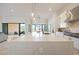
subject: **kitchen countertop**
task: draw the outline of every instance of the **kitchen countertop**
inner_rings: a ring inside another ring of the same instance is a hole
[[[71,36],[72,37],[79,38],[79,33],[68,32],[64,32],[64,35]]]

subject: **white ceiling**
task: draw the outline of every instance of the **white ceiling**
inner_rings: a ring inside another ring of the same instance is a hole
[[[50,18],[52,14],[54,14],[55,11],[56,13],[60,12],[60,10],[64,7],[68,5],[69,4],[59,3],[48,3],[50,4],[46,3],[34,3],[36,4],[28,3],[15,3],[17,4],[13,3],[0,3],[0,16],[1,16],[5,18],[11,18],[9,17],[18,18],[29,18],[30,20],[32,11],[35,12],[35,17],[38,17],[39,15],[40,19],[46,19]],[[52,10],[50,13],[49,8],[52,8]]]

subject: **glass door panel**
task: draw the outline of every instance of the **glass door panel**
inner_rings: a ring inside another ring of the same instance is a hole
[[[20,34],[25,34],[26,30],[25,24],[20,24]]]

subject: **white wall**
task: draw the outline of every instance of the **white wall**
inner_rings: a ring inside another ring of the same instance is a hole
[[[0,32],[2,32],[2,16],[0,16]]]
[[[10,18],[11,17],[7,18],[4,17],[2,20],[2,23],[25,23],[26,21],[27,20],[20,17],[18,17],[12,18],[14,17]]]
[[[35,18],[35,19],[36,20],[32,19],[28,22],[32,21],[32,24],[47,24],[49,19],[44,19],[40,18],[40,19]]]
[[[51,20],[53,21],[51,21],[52,25],[52,29],[56,32],[57,31],[59,27],[59,22],[60,24],[59,20],[58,18],[57,20],[58,16],[56,12],[54,12]]]

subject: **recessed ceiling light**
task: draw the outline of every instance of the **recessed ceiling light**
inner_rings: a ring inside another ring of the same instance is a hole
[[[49,11],[52,11],[52,8],[49,8]]]
[[[12,12],[14,12],[14,9],[9,10]]]

